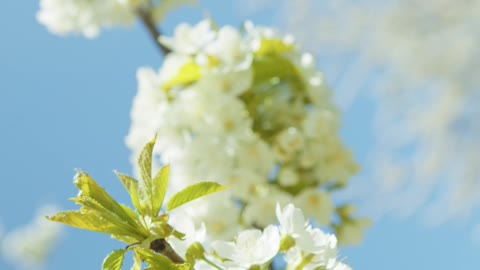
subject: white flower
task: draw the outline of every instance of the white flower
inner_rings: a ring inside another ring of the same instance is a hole
[[[211,24],[209,20],[203,20],[193,27],[185,23],[181,24],[175,29],[175,33],[173,38],[162,36],[159,39],[160,42],[171,49],[177,53],[189,54],[190,55],[198,53],[204,50],[207,45],[215,38],[216,34],[211,28]]]
[[[337,261],[337,251],[336,246],[337,242],[335,236],[324,233],[318,229],[313,229],[309,228],[308,231],[312,240],[310,242],[314,244],[309,250],[305,250],[298,244],[288,250],[285,256],[285,260],[288,265],[288,269],[294,269],[300,265],[305,257],[309,256],[309,262],[303,266],[303,269],[313,270],[319,268],[324,268],[328,270],[333,270],[339,264]]]
[[[291,261],[296,261],[298,251],[300,251],[315,255],[313,262],[327,266],[332,264],[332,260],[335,260],[337,251],[336,252],[337,240],[334,235],[328,234],[317,228],[312,228],[308,221],[306,220],[300,208],[296,208],[293,204],[289,204],[282,209],[277,203],[276,213],[279,224],[279,230],[282,237],[291,236],[295,242],[296,249],[294,249],[289,256]]]
[[[275,141],[279,149],[287,155],[289,156],[303,147],[304,143],[304,141],[303,134],[297,129],[293,127],[284,130],[278,134]]]
[[[291,236],[295,239],[304,234],[308,224],[308,220],[306,220],[300,208],[296,208],[293,204],[290,203],[282,209],[280,208],[280,204],[277,204],[276,212],[278,221],[280,225],[279,228],[281,236],[287,236],[287,235]]]
[[[235,168],[227,178],[225,184],[227,186],[231,189],[235,191],[233,195],[235,197],[241,199],[245,201],[253,201],[262,191],[265,187],[264,175],[260,175],[245,168]]]
[[[296,269],[298,265],[299,266],[302,261],[303,258],[301,249],[299,247],[295,246],[288,250],[284,257],[286,264],[287,262],[287,268],[285,269]]]
[[[240,210],[230,198],[231,195],[226,192],[222,192],[222,193],[211,195],[207,197],[196,200],[195,203],[183,205],[182,210],[186,212],[194,221],[196,225],[204,223],[208,232],[209,240],[231,240],[238,232],[241,228],[238,222],[238,219],[240,215]]]
[[[186,235],[184,240],[180,240],[174,237],[170,237],[168,240],[169,243],[177,253],[184,258],[187,250],[193,243],[197,242],[201,244],[205,242],[206,238],[206,229],[204,223],[203,223],[197,228],[192,220],[187,213],[179,209],[177,209],[169,214],[169,219],[168,223],[176,230]]]
[[[195,88],[203,90],[207,90],[214,91],[218,93],[220,92],[231,95],[235,96],[239,96],[250,88],[252,83],[253,77],[252,70],[249,68],[247,69],[231,71],[212,70],[207,72],[202,79],[195,84]]]
[[[217,37],[214,41],[207,46],[205,51],[209,56],[214,56],[219,59],[222,63],[222,67],[230,67],[227,69],[234,69],[239,66],[248,68],[252,59],[251,51],[247,49],[249,49],[246,42],[244,40],[239,31],[230,26],[226,26],[221,28],[218,32]]]
[[[265,228],[263,232],[257,229],[242,231],[236,238],[235,242],[223,242],[219,241],[212,244],[212,246],[216,253],[222,258],[231,260],[235,264],[241,267],[248,268],[254,265],[263,265],[269,261],[278,253],[280,241],[280,237],[277,227],[270,225]]]
[[[295,186],[299,181],[299,176],[297,175],[297,171],[290,167],[282,167],[280,170],[278,177],[279,184],[282,186],[288,187],[289,186]]]
[[[270,224],[274,222],[276,218],[275,214],[276,204],[284,205],[291,201],[291,196],[287,193],[272,187],[264,187],[264,190],[258,190],[261,194],[260,196],[251,198],[251,201],[247,202],[247,204],[243,212],[243,219],[246,224],[250,224],[262,227],[265,227]]]
[[[308,228],[308,232],[310,233],[313,244],[312,246],[306,248],[303,245],[303,249],[315,255],[312,259],[311,264],[318,266],[327,266],[325,267],[330,268],[335,264],[337,256],[337,239],[334,235],[325,233],[317,228]],[[310,268],[315,270],[315,267]],[[300,244],[298,245],[302,248]]]
[[[303,191],[297,196],[294,199],[295,205],[302,209],[307,216],[313,216],[318,224],[323,225],[329,224],[332,216],[334,212],[334,206],[332,201],[328,193],[319,190],[314,188],[310,188]]]
[[[186,55],[173,53],[169,53],[171,54],[166,55],[165,59],[163,62],[163,66],[159,73],[159,77],[160,81],[164,84],[168,83],[176,77],[179,73],[182,67],[186,64],[192,61],[191,57]]]

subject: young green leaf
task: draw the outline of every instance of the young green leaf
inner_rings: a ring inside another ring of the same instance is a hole
[[[133,250],[141,256],[144,261],[154,269],[171,270],[184,270],[189,269],[189,265],[187,264],[176,264],[171,261],[168,257],[158,254],[151,250],[149,249],[137,248]]]
[[[102,266],[102,270],[121,270],[123,265],[124,258],[127,250],[116,250],[109,254],[104,260]]]
[[[156,140],[156,135],[152,140],[145,145],[140,155],[138,160],[138,164],[143,182],[146,182],[151,185],[151,181],[152,167],[151,168],[152,160],[152,156],[153,150]]]
[[[201,78],[202,74],[201,73],[202,68],[196,63],[192,60],[192,61],[187,63],[183,66],[180,69],[180,70],[176,76],[172,79],[164,84],[163,87],[167,91],[176,86],[187,85],[193,83],[197,81]]]
[[[100,219],[116,225],[116,226],[125,230],[130,235],[138,235],[138,233],[142,227],[135,221],[136,217],[134,212],[130,208],[128,212],[124,212],[119,215],[105,208],[95,200],[91,198],[82,196],[82,197],[71,199],[78,204],[84,206],[80,209],[80,213],[90,212],[94,212]]]
[[[160,171],[156,174],[153,180],[152,200],[153,216],[157,216],[161,209],[167,190],[169,180],[170,170],[170,166],[166,166],[162,167]]]
[[[135,179],[127,175],[117,172],[115,172],[115,173],[122,183],[129,194],[130,195],[133,206],[137,209],[140,214],[144,214],[141,206],[140,203],[138,191],[138,181]]]
[[[280,55],[294,51],[295,49],[294,45],[285,43],[283,40],[279,39],[265,39],[261,41],[259,49],[255,52],[255,56],[276,55]]]
[[[198,198],[214,193],[225,190],[227,188],[217,183],[213,182],[201,182],[196,184],[189,186],[183,190],[174,195],[170,200],[167,205],[167,211],[172,211],[172,210]]]
[[[132,267],[131,266],[131,270],[142,270],[142,260],[139,254],[135,252],[134,253],[134,263]]]
[[[252,64],[254,71],[254,84],[257,85],[262,83],[267,82],[276,77],[280,78],[284,78],[295,77],[297,73],[295,65],[293,65],[291,61],[286,58],[280,56],[274,55],[276,56],[267,56],[263,57],[255,58]]]
[[[139,187],[138,193],[140,198],[144,198],[144,200],[140,199],[140,203],[144,202],[148,205],[142,205],[142,212],[150,216],[155,216],[153,210],[153,195],[152,171],[152,158],[154,145],[156,140],[156,135],[153,140],[146,144],[141,153],[138,160],[138,164],[141,176],[141,183]]]
[[[51,217],[47,217],[49,220],[65,224],[77,228],[97,232],[109,234],[126,235],[130,234],[130,231],[123,226],[118,226],[118,224],[113,223],[106,219],[97,211],[90,210],[92,211],[85,210],[80,212],[74,211],[69,211],[57,213],[56,215]]]
[[[128,216],[120,205],[119,203],[118,203],[85,172],[79,171],[74,179],[74,183],[80,191],[77,197],[86,197],[91,198],[97,202],[105,208],[121,217],[128,218]]]

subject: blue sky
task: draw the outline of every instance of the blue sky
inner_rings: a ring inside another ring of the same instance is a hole
[[[1,131],[0,136],[2,187],[0,191],[0,221],[6,231],[30,221],[38,207],[45,203],[56,203],[66,210],[76,207],[66,199],[72,197],[78,192],[71,183],[75,168],[80,168],[88,172],[117,199],[128,202],[127,195],[111,170],[115,170],[130,173],[129,153],[123,142],[130,124],[129,114],[133,97],[136,93],[136,69],[141,66],[160,67],[162,59],[146,33],[139,25],[130,29],[118,29],[103,32],[97,40],[87,40],[79,36],[60,37],[52,35],[36,22],[37,1],[5,1],[0,12],[0,75],[1,83],[0,116]],[[415,219],[403,220],[386,217],[380,220],[367,234],[365,243],[360,247],[342,249],[342,253],[355,269],[381,270],[428,269],[442,270],[475,268],[480,248],[473,245],[468,224],[457,223],[430,228],[423,225]],[[58,247],[48,260],[47,269],[99,269],[104,256],[114,249],[123,248],[122,244],[102,235],[67,228],[66,232]],[[372,143],[370,131],[367,127],[373,113],[371,101],[361,99],[345,115],[343,134],[346,141],[353,149],[360,162],[365,163],[368,150]],[[165,31],[170,33],[176,24],[183,21],[195,22],[201,19],[206,10],[221,25],[227,24],[238,25],[247,17],[238,12],[238,6],[220,1],[203,1],[204,9],[192,8],[179,11],[170,16],[164,26]],[[267,12],[248,17],[258,24],[268,24],[272,21]],[[0,269],[14,269],[13,267],[0,260]]]

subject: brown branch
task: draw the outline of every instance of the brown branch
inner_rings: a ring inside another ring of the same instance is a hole
[[[158,41],[158,37],[161,36],[161,32],[156,26],[150,13],[150,12],[147,11],[143,9],[139,9],[138,8],[137,13],[140,19],[144,25],[147,29],[153,41],[157,46],[165,57],[167,55],[172,51]]]
[[[185,263],[185,262],[173,249],[170,245],[165,239],[161,238],[162,239],[157,239],[151,242],[150,245],[150,249],[167,257],[173,262],[178,264]]]

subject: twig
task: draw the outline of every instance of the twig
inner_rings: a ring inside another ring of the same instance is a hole
[[[138,8],[137,13],[142,22],[147,29],[150,35],[154,42],[163,54],[165,56],[167,55],[172,51],[158,41],[158,37],[161,36],[161,32],[156,26],[150,13],[150,12],[147,11],[143,9],[139,9]]]
[[[185,262],[173,249],[170,245],[165,239],[161,238],[162,239],[157,239],[151,242],[150,245],[150,249],[167,257],[173,262],[178,264],[185,263]]]

